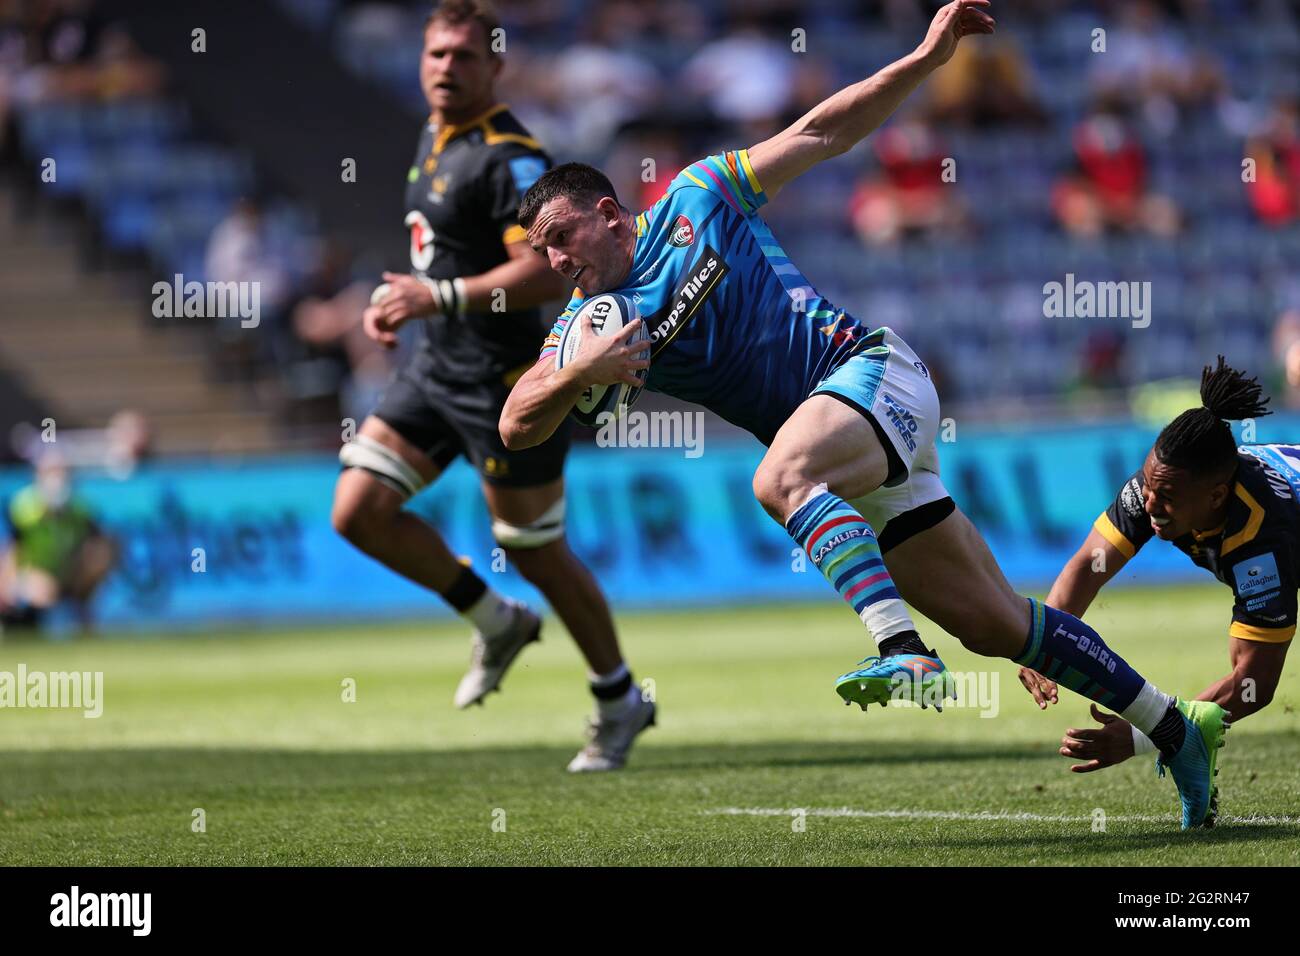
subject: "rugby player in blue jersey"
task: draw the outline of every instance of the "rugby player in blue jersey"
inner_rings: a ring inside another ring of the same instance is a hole
[[[1234,599],[1228,633],[1231,671],[1198,695],[1230,710],[1236,721],[1262,709],[1272,701],[1297,624],[1297,571],[1300,567],[1300,445],[1266,444],[1237,446],[1227,422],[1269,415],[1259,382],[1226,365],[1221,355],[1216,367],[1202,370],[1201,407],[1183,412],[1162,430],[1140,469],[1127,480],[1054,583],[1047,602],[1082,617],[1102,587],[1152,538],[1166,540],[1229,587]],[[1092,707],[1099,729],[1068,729],[1059,753],[1082,762],[1071,767],[1075,772],[1090,772],[1155,749],[1149,738],[1126,721]],[[1042,708],[1057,701],[1056,683],[1048,676],[1023,667],[1019,678]]]
[[[565,164],[542,175],[521,201],[518,218],[533,246],[578,287],[543,348],[541,359],[513,388],[500,417],[501,438],[509,449],[535,446],[559,428],[586,386],[637,382],[635,372],[648,368],[647,388],[702,405],[754,434],[769,448],[754,477],[754,493],[860,616],[880,651],[836,682],[845,702],[884,703],[902,687],[916,699],[938,702],[951,680],[937,654],[923,645],[903,599],[976,653],[1015,660],[1118,712],[1154,740],[1180,791],[1184,828],[1211,823],[1215,814],[1214,767],[1226,713],[1213,702],[1182,702],[1147,683],[1087,625],[1070,614],[1015,594],[973,524],[954,505],[939,477],[935,441],[940,420],[938,398],[925,364],[889,328],[870,330],[816,292],[756,213],[787,182],[823,161],[845,153],[884,121],[927,75],[949,59],[963,36],[994,31],[987,0],[958,0],[940,9],[918,49],[874,75],[829,97],[778,135],[750,148],[707,158],[682,170],[659,203],[637,216],[621,206],[608,179],[589,165]],[[610,336],[582,335],[578,353],[557,371],[553,357],[560,335],[586,295],[616,292],[633,300],[651,336],[651,358],[629,343],[637,322]]]

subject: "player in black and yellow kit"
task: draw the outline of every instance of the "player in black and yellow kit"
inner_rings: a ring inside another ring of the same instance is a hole
[[[1169,542],[1231,589],[1235,600],[1228,629],[1231,672],[1205,689],[1197,699],[1218,702],[1236,721],[1265,707],[1272,699],[1297,622],[1297,570],[1300,566],[1300,446],[1269,444],[1237,446],[1227,422],[1268,415],[1258,382],[1225,365],[1221,355],[1216,368],[1204,368],[1201,387],[1202,407],[1183,412],[1161,432],[1142,467],[1124,485],[1055,582],[1047,602],[1081,617],[1101,589],[1153,536]],[[1086,773],[1152,750],[1151,741],[1123,720],[1092,707],[1100,729],[1068,729],[1059,753],[1085,762],[1070,769]],[[1041,708],[1056,700],[1056,684],[1037,672],[1022,667],[1019,677]]]
[[[443,0],[427,23],[419,78],[432,112],[408,177],[406,200],[412,274],[389,273],[364,317],[365,332],[385,347],[394,347],[398,328],[409,319],[422,318],[423,334],[413,357],[395,376],[374,412],[339,454],[344,467],[335,490],[333,520],[336,529],[357,547],[409,579],[439,594],[475,627],[471,666],[454,695],[458,708],[484,700],[525,645],[539,636],[540,619],[529,607],[501,596],[453,556],[436,530],[402,506],[463,453],[479,471],[495,537],[515,567],[545,595],[570,631],[588,664],[598,711],[590,742],[568,766],[575,772],[622,767],[635,735],[654,722],[654,703],[643,699],[622,658],[607,605],[597,583],[565,543],[563,465],[569,442],[567,430],[531,450],[509,451],[502,444],[496,423],[514,380],[532,365],[545,330],[537,306],[568,292],[530,246],[516,219],[522,193],[551,165],[548,156],[492,91],[502,64],[497,43],[501,30],[489,7],[473,0]]]

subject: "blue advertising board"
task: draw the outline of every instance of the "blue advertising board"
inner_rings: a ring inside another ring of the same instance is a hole
[[[332,530],[329,510],[338,465],[332,455],[248,461],[149,464],[124,481],[90,474],[79,475],[75,490],[121,544],[121,562],[99,598],[99,617],[106,629],[162,628],[319,619],[362,619],[447,613],[441,601],[361,554]],[[690,458],[681,449],[577,447],[568,461],[568,526],[571,545],[597,576],[616,609],[788,600],[833,600],[833,593],[817,572],[798,559],[793,541],[753,500],[750,480],[763,451],[757,443],[716,443]],[[1082,427],[964,430],[939,445],[943,476],[953,496],[984,534],[1010,580],[1023,588],[1044,591],[1128,475],[1140,466],[1155,430],[1125,423]],[[504,592],[536,600],[537,596],[495,549],[476,475],[461,461],[408,506],[440,528],[452,548]],[[1123,572],[1122,581],[1211,580],[1170,546],[1154,541]],[[1261,419],[1257,440],[1293,441],[1300,433],[1300,419]],[[25,468],[0,471],[0,502],[31,479]]]

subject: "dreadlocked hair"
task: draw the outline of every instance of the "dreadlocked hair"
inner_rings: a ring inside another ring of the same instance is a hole
[[[1247,378],[1242,372],[1227,366],[1221,354],[1216,367],[1204,366],[1200,389],[1202,407],[1184,411],[1161,431],[1154,448],[1157,459],[1163,464],[1199,475],[1232,475],[1236,466],[1236,441],[1227,422],[1269,415],[1268,398],[1262,398],[1262,387],[1256,378]]]

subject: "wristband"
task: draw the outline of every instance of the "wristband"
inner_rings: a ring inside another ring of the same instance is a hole
[[[466,299],[464,278],[458,278],[451,280],[438,280],[439,295],[442,303],[442,312],[447,315],[461,315],[465,310]]]
[[[1136,726],[1132,726],[1132,732],[1134,751],[1135,757],[1147,753],[1154,752],[1155,746],[1148,736],[1141,732]]]
[[[424,277],[417,277],[417,280],[431,292],[436,310],[445,315],[460,315],[464,313],[467,302],[467,296],[464,279],[460,277],[450,280],[435,280]]]

